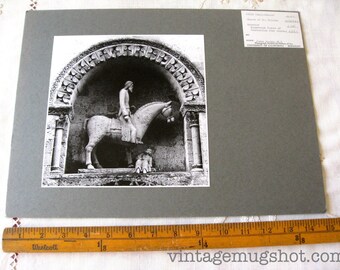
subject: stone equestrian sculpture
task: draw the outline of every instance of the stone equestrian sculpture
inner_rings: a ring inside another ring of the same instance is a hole
[[[87,169],[95,169],[91,162],[93,157],[93,163],[97,168],[101,168],[98,160],[96,156],[96,145],[106,136],[110,137],[113,141],[115,143],[127,146],[127,155],[128,163],[132,163],[131,154],[129,147],[134,143],[122,141],[122,134],[127,124],[121,116],[117,119],[100,115],[96,115],[85,121],[85,125],[89,139],[89,141],[85,148],[86,156],[86,163]],[[131,115],[131,121],[136,128],[138,141],[141,143],[143,137],[153,119],[160,114],[167,118],[168,123],[175,121],[172,112],[171,101],[168,102],[153,102],[146,104],[138,109],[135,113]]]

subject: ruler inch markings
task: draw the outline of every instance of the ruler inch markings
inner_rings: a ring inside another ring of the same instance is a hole
[[[327,219],[293,220],[285,221],[265,221],[240,223],[221,223],[162,225],[118,226],[57,227],[26,227],[4,228],[2,243],[4,252],[97,252],[120,251],[139,251],[193,249],[207,249],[241,247],[274,246],[340,242],[340,218],[329,218]]]

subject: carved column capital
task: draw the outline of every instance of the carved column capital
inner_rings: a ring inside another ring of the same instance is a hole
[[[62,113],[56,121],[56,129],[64,129],[66,125],[67,120],[67,116],[66,116],[63,114]]]
[[[194,112],[188,112],[188,117],[190,125],[190,127],[197,126],[199,125],[199,118],[198,113]]]

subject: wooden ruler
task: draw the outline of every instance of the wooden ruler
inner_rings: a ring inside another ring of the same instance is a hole
[[[340,242],[340,217],[330,219],[318,219],[260,222],[212,224],[168,225],[134,226],[92,227],[65,227],[5,228],[3,235],[2,243],[4,252],[96,252],[129,251],[173,250],[230,248],[245,247],[311,244],[320,243]]]

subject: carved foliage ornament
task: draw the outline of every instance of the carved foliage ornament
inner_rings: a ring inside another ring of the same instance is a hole
[[[199,118],[198,113],[194,112],[188,112],[188,117],[191,128],[193,126],[198,126],[199,124]]]
[[[63,115],[60,115],[56,122],[56,129],[64,129],[66,125],[67,120],[66,116],[62,114]]]
[[[149,45],[137,44],[120,44],[118,45],[114,45],[101,48],[89,54],[84,57],[74,65],[63,79],[57,94],[57,99],[65,104],[70,105],[71,97],[79,82],[86,73],[97,65],[109,59],[127,56],[146,58],[164,67],[175,79],[179,84],[184,94],[186,101],[195,101],[200,95],[199,87],[193,75],[183,63],[167,52]]]

